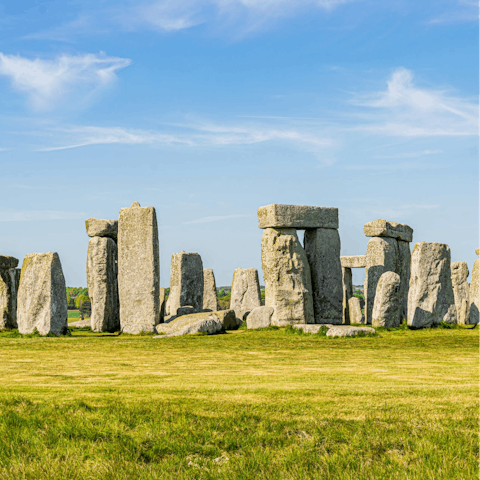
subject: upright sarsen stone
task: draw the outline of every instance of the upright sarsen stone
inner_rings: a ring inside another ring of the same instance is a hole
[[[346,267],[342,267],[342,273],[343,295],[343,324],[350,324],[350,318],[349,299],[353,297],[352,271],[351,268]]]
[[[201,257],[198,253],[187,253],[183,251],[182,252],[173,254],[171,260],[170,287],[170,292],[167,302],[166,315],[177,315],[178,308],[189,306],[193,308],[192,313],[201,312],[203,308],[203,300],[204,282],[203,263]]]
[[[364,295],[365,295],[365,324],[371,324],[376,291],[378,282],[382,274],[388,271],[396,272],[397,268],[398,250],[398,244],[397,240],[393,238],[374,237],[369,240],[367,245],[366,260],[366,275]]]
[[[310,268],[312,280],[314,313],[315,317],[315,323],[320,324],[341,324],[343,315],[342,302],[343,304],[342,269],[340,259],[340,237],[337,229],[318,228],[313,230],[305,230],[304,245]]]
[[[100,332],[112,332],[120,329],[118,290],[117,273],[117,246],[115,242],[112,238],[104,237],[93,237],[89,242],[87,257],[87,283],[88,291],[91,302],[91,327],[93,331]]]
[[[372,325],[375,327],[398,327],[401,322],[401,314],[403,307],[403,298],[401,294],[401,279],[399,274],[389,271],[382,274],[378,282],[377,286],[372,315]]]
[[[457,315],[455,306],[451,275],[451,256],[448,244],[420,242],[415,245],[412,255],[410,284],[408,302],[408,325],[417,328],[433,327],[443,321],[449,323],[457,323]]]
[[[398,253],[396,273],[400,276],[400,286],[399,295],[402,300],[402,307],[399,313],[400,318],[400,322],[407,318],[408,298],[408,294],[410,279],[410,268],[411,260],[410,243],[402,240],[397,240],[398,248]]]
[[[253,310],[253,309],[261,306],[261,295],[258,274],[257,270],[253,268],[247,269],[238,268],[234,272],[232,283],[231,292],[230,308],[235,311],[236,318],[243,320],[245,315]]]
[[[41,335],[52,333],[59,335],[65,333],[67,328],[67,305],[65,281],[60,260],[57,253],[47,252],[49,253],[35,253],[26,255],[23,261],[20,284],[17,300],[17,320],[19,332],[23,334],[32,333],[36,328]]]
[[[205,310],[218,311],[218,302],[217,295],[215,278],[214,274],[213,269],[203,269],[204,286],[203,295],[203,309]]]
[[[154,207],[142,207],[135,201],[130,208],[121,208],[118,223],[118,283],[120,306],[120,322],[123,332],[134,334],[142,332],[153,332],[159,321],[160,312],[159,285],[160,270],[157,219]]]
[[[16,267],[18,264],[18,259],[13,257],[0,255],[0,330],[7,328],[17,328],[17,296]]]
[[[452,283],[454,295],[455,305],[457,313],[457,320],[458,324],[470,324],[470,288],[467,281],[469,270],[466,262],[453,262],[451,265]]]
[[[284,326],[299,323],[315,323],[313,311],[313,304],[311,278],[309,263],[304,249],[300,243],[295,229],[266,228],[263,233],[262,242],[262,265],[265,287],[265,305],[274,308],[270,323],[275,326]]]
[[[469,311],[470,319],[470,324],[478,324],[480,319],[480,259],[477,259],[474,263],[472,271],[471,281],[470,286],[470,313]],[[480,249],[476,250],[477,255],[480,255]]]

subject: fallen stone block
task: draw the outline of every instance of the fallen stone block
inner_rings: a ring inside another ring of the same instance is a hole
[[[258,208],[259,228],[306,229],[325,228],[338,229],[339,224],[338,217],[338,208],[276,204],[272,204]]]
[[[333,326],[327,331],[326,336],[331,337],[349,337],[365,335],[370,334],[376,334],[375,329],[371,327],[367,327],[345,326],[347,325],[337,326]]]
[[[246,321],[247,329],[260,329],[269,327],[271,324],[271,318],[274,311],[273,307],[264,306],[260,306],[253,309],[247,317]]]

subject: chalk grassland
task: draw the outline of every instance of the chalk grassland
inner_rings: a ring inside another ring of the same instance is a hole
[[[323,479],[478,479],[478,329],[382,331],[381,338],[334,339],[286,334],[283,330],[255,332],[245,330],[211,337],[199,336],[155,340],[148,336],[98,336],[77,330],[71,338],[12,338],[11,333],[0,334],[1,377],[0,390],[0,479]]]

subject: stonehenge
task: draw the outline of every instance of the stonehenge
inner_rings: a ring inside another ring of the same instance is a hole
[[[382,274],[388,271],[396,272],[400,277],[401,282],[399,295],[402,299],[402,307],[399,312],[399,323],[406,317],[410,276],[410,248],[409,244],[413,238],[413,229],[407,225],[380,219],[364,224],[364,234],[368,237],[372,237],[367,244],[366,260],[365,303],[365,324],[371,324],[376,291],[378,282]]]
[[[37,330],[42,336],[51,333],[58,335],[66,333],[67,327],[67,309],[66,286],[60,259],[57,253],[47,252],[49,253],[33,253],[25,256],[22,267],[20,285],[17,300],[17,321],[19,333],[30,334]]]
[[[117,247],[116,242],[117,238],[118,224],[117,220],[107,220],[90,218],[85,221],[87,233],[90,237],[87,254],[87,286],[91,303],[91,327],[94,332],[112,332],[120,329],[118,284]]]
[[[205,310],[218,311],[218,302],[217,295],[215,278],[214,274],[213,269],[203,269],[203,278],[204,282],[203,293],[203,309]]]
[[[17,278],[17,271],[18,259],[10,256],[0,255],[0,330],[18,327],[17,326],[17,293],[18,289]]]
[[[467,280],[469,273],[467,262],[453,262],[451,265],[452,284],[453,288],[455,305],[457,313],[457,322],[460,324],[470,324],[470,288]]]
[[[201,257],[198,253],[187,253],[183,251],[179,253],[174,253],[171,259],[170,282],[170,293],[167,301],[166,312],[167,316],[177,315],[179,307],[191,306],[194,312],[201,312],[203,309],[204,277],[203,264]]]
[[[262,265],[265,287],[265,305],[273,307],[272,325],[281,326],[292,324],[328,323],[341,324],[343,316],[343,300],[342,273],[340,261],[340,238],[338,234],[338,208],[273,204],[258,208],[259,228],[264,229],[262,241]],[[305,230],[304,247],[300,244],[296,230]]]
[[[261,306],[261,299],[259,279],[257,270],[253,268],[246,269],[238,268],[234,271],[231,289],[231,293],[230,308],[234,310],[237,318],[242,321],[254,308]]]
[[[359,298],[358,303],[351,299],[357,298],[353,296],[352,272],[352,268],[366,268],[366,255],[357,255],[355,256],[341,256],[340,259],[342,270],[343,299],[342,304],[343,309],[342,320],[342,324],[363,323],[363,318]]]
[[[247,329],[259,329],[269,327],[271,324],[271,318],[273,314],[274,310],[272,307],[264,306],[260,306],[253,309],[247,317],[246,321],[247,325]]]
[[[120,305],[120,324],[124,333],[137,334],[143,332],[153,332],[160,319],[160,272],[158,231],[155,207],[141,207],[138,202],[134,202],[130,208],[121,208],[118,223],[118,289]]]
[[[416,244],[413,250],[411,264],[411,274],[408,298],[408,315],[407,322],[409,326],[416,328],[422,328],[435,326],[443,321],[447,323],[457,323],[457,318],[451,274],[451,253],[447,244],[421,242]]]

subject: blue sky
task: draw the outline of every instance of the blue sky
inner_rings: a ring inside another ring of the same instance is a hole
[[[478,198],[478,4],[469,0],[391,0],[268,0],[6,1],[0,2],[0,172],[0,252],[22,258],[28,252],[59,251],[68,286],[86,286],[85,267],[88,240],[83,223],[87,217],[117,218],[119,210],[135,201],[156,207],[159,225],[162,286],[168,286],[171,254],[182,250],[200,252],[206,267],[214,268],[218,285],[230,285],[234,268],[260,267],[261,230],[257,228],[256,209],[271,202],[339,207],[342,255],[364,254],[367,242],[362,224],[380,218],[407,223],[414,229],[414,241],[435,241],[450,244],[453,261],[467,261],[471,270],[479,245]],[[353,282],[362,284],[365,272],[356,271]]]

